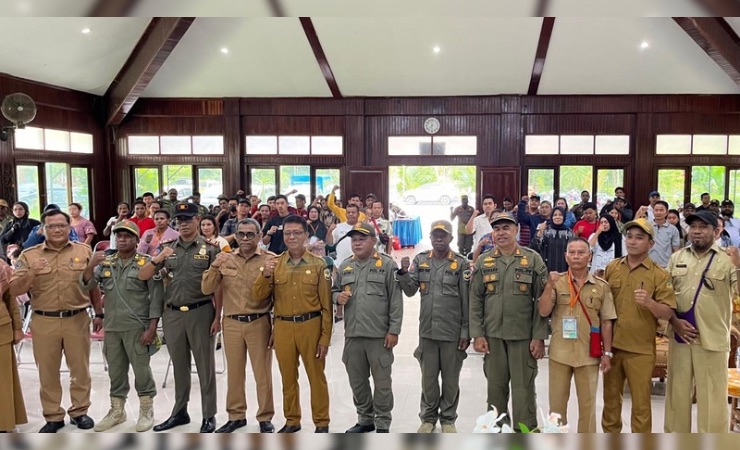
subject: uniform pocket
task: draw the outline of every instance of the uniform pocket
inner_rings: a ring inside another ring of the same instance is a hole
[[[516,274],[515,283],[515,294],[524,295],[531,295],[532,276],[527,274]]]
[[[458,285],[458,281],[459,274],[446,274],[443,276],[442,293],[444,295],[457,295],[459,292]]]
[[[390,368],[394,360],[394,355],[392,349],[386,349],[384,348],[381,352],[379,356],[379,362],[381,366],[385,369]]]
[[[367,281],[367,294],[375,296],[385,296],[386,294],[385,277],[374,274],[375,275],[368,276]]]
[[[204,271],[209,268],[209,260],[206,258],[200,259],[202,258],[194,258],[193,261],[192,266],[196,269]]]
[[[315,286],[318,284],[318,276],[319,274],[314,271],[307,271],[302,277],[302,282],[305,284]]]
[[[146,281],[142,281],[138,279],[138,271],[131,271],[127,276],[125,282],[125,286],[126,290],[133,291],[139,291],[148,290],[146,285]]]

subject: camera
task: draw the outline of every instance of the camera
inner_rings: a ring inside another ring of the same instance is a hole
[[[384,232],[382,233],[380,233],[379,237],[378,237],[381,243],[381,244],[386,245],[390,242],[390,237]]]
[[[237,211],[237,207],[235,205],[231,205],[229,208],[229,211],[233,213],[235,213]]]

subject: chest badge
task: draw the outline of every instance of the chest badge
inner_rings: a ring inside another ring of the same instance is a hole
[[[426,288],[426,283],[422,282],[421,284],[420,282],[420,288],[421,290],[425,290]]]
[[[375,264],[376,267],[382,267],[383,264],[381,259],[378,259]]]
[[[77,257],[75,257],[74,260],[74,262],[78,262],[81,260]]]
[[[110,277],[111,275],[111,271],[107,270],[103,272],[103,275],[106,277]]]
[[[312,274],[311,273],[311,270],[306,270],[305,274],[306,273],[308,275]]]
[[[199,253],[201,256],[205,256],[207,254],[206,245],[203,245],[200,250]]]
[[[525,257],[523,257],[520,262],[520,266],[525,267],[527,267],[529,264],[528,259]]]
[[[457,261],[453,261],[450,265],[450,269],[452,270],[456,270],[458,268],[458,264]]]
[[[146,263],[144,259],[140,259],[137,264],[140,266],[146,265],[144,264]]]
[[[521,284],[519,288],[520,291],[522,292],[526,292],[527,290],[527,285],[525,284]]]
[[[493,292],[494,290],[494,285],[489,283],[488,285],[487,283],[487,291],[489,292]]]

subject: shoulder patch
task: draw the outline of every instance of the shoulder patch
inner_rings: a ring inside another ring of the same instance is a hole
[[[467,269],[463,271],[463,278],[465,281],[469,281],[470,280],[472,275],[472,271],[469,269]]]
[[[327,268],[325,268],[323,272],[324,278],[327,280],[331,280],[331,273],[329,269]]]

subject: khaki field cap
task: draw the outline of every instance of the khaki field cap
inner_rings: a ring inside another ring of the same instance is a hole
[[[443,220],[440,220],[432,222],[431,226],[431,230],[432,232],[436,230],[442,230],[451,235],[452,233],[452,226],[450,222]]]
[[[625,234],[631,228],[637,227],[641,229],[645,232],[650,235],[651,239],[654,239],[655,235],[655,231],[653,225],[644,218],[640,218],[629,222],[625,224],[624,229]]]
[[[127,232],[138,237],[140,233],[139,228],[135,223],[129,220],[123,220],[115,225],[112,229],[113,234],[120,232]]]
[[[366,236],[377,237],[375,228],[372,224],[365,222],[359,223],[351,230],[346,235],[350,237],[354,235],[361,235]]]

